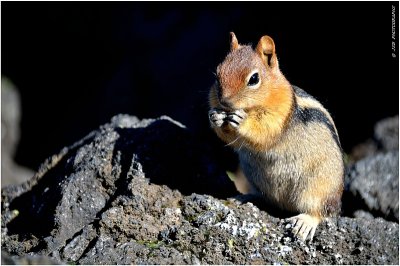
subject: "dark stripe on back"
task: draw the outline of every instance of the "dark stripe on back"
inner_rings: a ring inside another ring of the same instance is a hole
[[[327,126],[333,138],[340,149],[341,149],[341,147],[339,139],[334,127],[328,118],[321,110],[314,108],[303,108],[299,107],[296,103],[296,106],[294,116],[295,120],[306,125],[311,122],[321,123]]]

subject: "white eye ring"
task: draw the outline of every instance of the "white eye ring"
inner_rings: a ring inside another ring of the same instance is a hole
[[[258,69],[254,69],[256,70],[251,71],[249,75],[247,76],[246,81],[247,81],[246,86],[251,89],[257,89],[260,85],[261,84],[260,80],[259,73]]]

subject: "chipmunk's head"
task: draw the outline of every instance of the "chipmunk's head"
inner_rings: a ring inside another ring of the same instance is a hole
[[[271,37],[267,36],[261,37],[255,49],[248,45],[240,45],[234,33],[231,31],[231,48],[230,52],[222,63],[217,68],[217,95],[220,105],[227,109],[247,109],[262,104],[261,102],[268,95],[268,91],[274,88],[281,79],[282,75],[279,69],[277,57],[275,51],[275,44]]]

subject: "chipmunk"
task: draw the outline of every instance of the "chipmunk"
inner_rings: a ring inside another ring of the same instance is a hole
[[[314,98],[301,89],[290,84],[280,70],[273,40],[270,36],[262,36],[254,50],[250,45],[240,45],[235,35],[231,31],[231,50],[224,60],[217,68],[217,80],[210,90],[209,97],[210,108],[209,117],[211,126],[219,137],[238,153],[241,169],[251,185],[251,193],[261,196],[269,203],[284,210],[298,214],[288,219],[293,225],[293,233],[304,241],[313,238],[318,224],[325,218],[339,214],[341,207],[341,198],[343,190],[344,166],[341,146],[333,120],[327,110]]]

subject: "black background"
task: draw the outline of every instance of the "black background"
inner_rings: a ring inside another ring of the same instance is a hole
[[[190,3],[178,2],[118,2],[1,2],[2,73],[10,78],[20,90],[22,101],[22,134],[16,161],[35,169],[47,157],[78,140],[118,113],[126,113],[143,118],[167,115],[185,124],[200,137],[215,139],[208,125],[207,112],[207,92],[213,81],[213,71],[229,50],[229,31],[234,31],[241,44],[256,43],[262,35],[270,35],[275,41],[281,69],[290,82],[304,89],[321,101],[331,113],[336,123],[344,150],[348,153],[353,146],[372,136],[374,123],[380,119],[398,114],[399,107],[398,58],[392,58],[392,4],[398,9],[398,2],[194,2]]]

